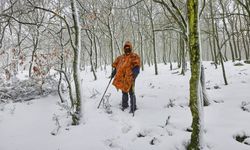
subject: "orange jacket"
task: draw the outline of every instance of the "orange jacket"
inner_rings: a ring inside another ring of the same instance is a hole
[[[130,89],[133,84],[134,81],[132,69],[135,67],[140,67],[140,58],[136,53],[130,52],[131,53],[120,55],[122,56],[117,57],[113,64],[112,63],[112,67],[116,68],[116,74],[114,79],[113,84],[116,88],[121,90],[124,92],[129,92]]]

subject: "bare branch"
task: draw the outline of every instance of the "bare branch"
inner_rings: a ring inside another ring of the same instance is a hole
[[[145,0],[140,0],[136,2],[135,3],[130,5],[126,7],[112,7],[115,9],[127,9],[133,7],[137,5],[143,1]]]

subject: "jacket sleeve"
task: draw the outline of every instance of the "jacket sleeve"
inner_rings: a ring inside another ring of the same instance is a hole
[[[136,78],[140,72],[140,67],[139,66],[135,66],[132,70],[134,79],[136,79]]]
[[[136,66],[140,67],[140,57],[136,54],[135,54],[131,57],[133,57],[132,60],[132,68],[136,67]]]
[[[116,58],[112,65],[113,68],[117,68],[118,65],[121,57],[120,56]]]
[[[134,79],[137,77],[140,72],[140,58],[136,53],[133,58],[132,65],[132,71]]]

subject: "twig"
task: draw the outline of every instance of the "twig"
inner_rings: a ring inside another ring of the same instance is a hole
[[[56,114],[54,114],[53,119],[56,123],[57,128],[55,129],[53,129],[55,130],[50,133],[53,135],[57,135],[61,127],[58,117]]]
[[[59,72],[64,74],[66,81],[68,84],[69,92],[71,103],[71,108],[75,107],[74,106],[74,99],[73,98],[71,85],[69,80],[65,72],[66,71],[55,69],[53,69]]]

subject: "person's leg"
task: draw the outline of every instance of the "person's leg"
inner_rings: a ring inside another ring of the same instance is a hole
[[[134,86],[133,84],[129,92],[130,98],[130,112],[134,112],[137,108],[136,103],[136,98],[134,90]]]
[[[128,93],[124,92],[122,92],[122,110],[126,109],[128,106]]]

